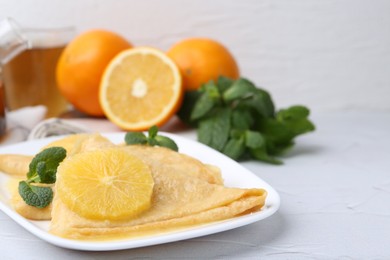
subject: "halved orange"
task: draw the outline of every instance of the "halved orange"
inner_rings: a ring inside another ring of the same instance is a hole
[[[108,119],[124,130],[135,131],[145,130],[154,125],[161,126],[169,120],[177,111],[180,107],[183,95],[182,81],[179,69],[175,63],[162,51],[148,47],[135,47],[121,52],[111,61],[105,70],[101,81],[100,90],[100,102],[104,112]]]

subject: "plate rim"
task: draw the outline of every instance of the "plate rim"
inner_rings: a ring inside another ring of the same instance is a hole
[[[280,204],[280,197],[276,190],[264,180],[242,165],[221,153],[197,141],[171,133],[159,131],[160,134],[167,136],[178,142],[180,153],[180,144],[182,142],[197,146],[201,149],[214,154],[219,159],[226,160],[229,164],[233,164],[242,169],[247,174],[261,182],[268,194],[264,205],[261,211],[221,221],[214,222],[192,227],[141,237],[117,240],[94,241],[76,240],[69,239],[56,236],[44,230],[34,223],[42,221],[27,220],[12,209],[11,205],[5,203],[2,195],[0,195],[0,210],[18,224],[32,234],[48,243],[64,248],[86,251],[111,251],[137,248],[180,241],[198,237],[210,235],[248,225],[259,221],[269,217],[279,210]],[[0,147],[0,153],[6,153],[7,149],[14,149],[28,145],[40,145],[41,148],[44,144],[60,138],[67,135],[61,135],[40,139],[30,140]],[[124,138],[125,132],[114,132],[112,133],[99,133],[114,142]],[[189,155],[198,159],[197,155]],[[0,172],[3,177],[8,175]]]

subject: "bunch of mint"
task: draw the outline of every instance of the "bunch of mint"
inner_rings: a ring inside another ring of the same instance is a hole
[[[152,126],[148,131],[148,136],[141,132],[127,132],[125,136],[125,143],[128,145],[132,145],[139,144],[151,146],[159,146],[164,147],[170,149],[174,151],[178,151],[178,147],[176,143],[170,138],[165,136],[159,135],[158,134],[159,130],[157,126]]]
[[[29,165],[29,171],[27,174],[27,180],[21,181],[19,183],[18,189],[19,193],[22,198],[28,205],[33,206],[39,208],[43,208],[49,205],[53,198],[53,192],[51,187],[46,186],[42,186],[32,185],[34,183],[48,184],[52,184],[56,182],[56,175],[57,169],[60,163],[65,159],[66,155],[66,150],[61,147],[51,147],[46,149],[45,149],[36,155],[32,160]]]
[[[275,157],[294,145],[294,137],[314,130],[315,126],[309,119],[309,109],[304,106],[293,106],[275,112],[275,106],[269,93],[265,90],[257,87],[251,82],[244,78],[234,80],[221,76],[216,83],[212,81],[202,86],[199,90],[185,93],[183,104],[178,115],[183,121],[197,128],[198,140],[203,143],[221,152],[235,160],[250,158],[274,164],[282,164],[280,160]]]

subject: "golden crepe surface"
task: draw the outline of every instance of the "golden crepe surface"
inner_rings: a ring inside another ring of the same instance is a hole
[[[86,152],[109,147],[117,147],[144,161],[150,167],[155,184],[153,192],[152,205],[150,209],[131,219],[119,221],[106,220],[102,221],[92,220],[81,217],[66,207],[59,196],[55,193],[54,199],[51,205],[44,209],[37,209],[27,205],[15,193],[11,201],[16,211],[29,219],[52,219],[50,226],[50,232],[63,237],[79,239],[96,239],[110,237],[116,238],[142,235],[167,231],[189,226],[199,225],[226,219],[259,210],[264,205],[267,192],[262,189],[244,189],[224,187],[220,171],[217,167],[205,164],[194,158],[165,148],[136,145],[128,146],[120,145],[116,146],[106,138],[98,134],[80,134],[63,138],[46,146],[61,146],[66,147],[68,158],[77,153]]]
[[[219,184],[223,184],[223,180],[219,168],[205,164],[194,158],[181,153],[176,152],[167,148],[157,146],[135,145],[129,145],[122,148],[132,155],[142,160],[152,168],[152,171],[176,172],[178,174],[184,174],[184,175],[202,179],[210,183]]]
[[[152,147],[136,145],[132,146],[119,147],[118,149],[124,149],[133,155],[137,156],[150,166],[155,184],[154,187],[151,208],[137,216],[127,220],[116,221],[108,220],[93,220],[82,217],[73,212],[64,204],[59,196],[55,196],[53,201],[52,218],[50,229],[51,233],[64,237],[76,239],[98,239],[104,237],[128,237],[172,230],[182,227],[198,225],[226,219],[259,210],[265,204],[266,191],[262,189],[249,189],[229,188],[222,185],[222,179],[220,173],[213,167],[208,166],[191,157],[160,147]]]
[[[0,171],[12,177],[22,178],[25,177],[29,169],[29,164],[32,160],[32,156],[27,155],[11,154],[0,154]]]

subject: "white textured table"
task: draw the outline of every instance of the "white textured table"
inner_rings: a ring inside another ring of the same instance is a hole
[[[298,138],[295,148],[283,158],[286,163],[282,166],[272,166],[257,162],[246,162],[242,164],[273,186],[280,193],[282,202],[280,210],[270,218],[245,227],[221,233],[184,241],[143,248],[112,252],[87,252],[75,251],[59,248],[46,243],[25,231],[6,216],[0,212],[0,237],[1,259],[140,259],[256,259],[260,258],[275,259],[390,259],[390,114],[333,113],[311,116],[317,127],[317,132]],[[196,133],[185,131],[177,134],[194,139]]]

